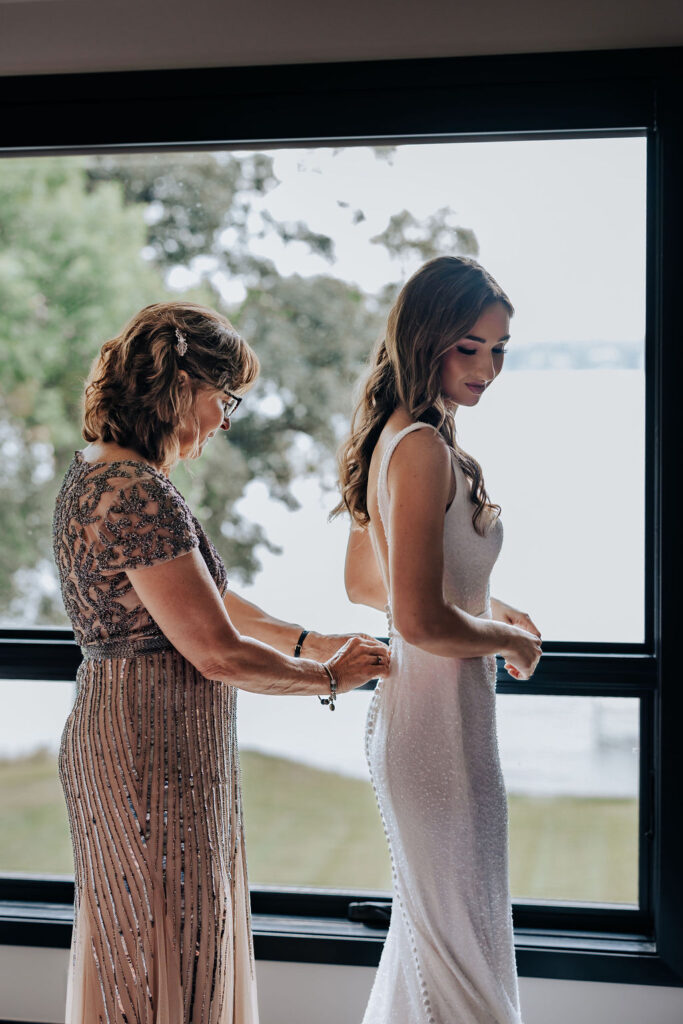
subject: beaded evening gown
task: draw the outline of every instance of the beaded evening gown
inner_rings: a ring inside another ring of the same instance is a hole
[[[391,854],[393,873],[393,914],[363,1024],[521,1024],[513,941],[507,855],[507,804],[497,745],[495,711],[495,658],[446,659],[409,645],[390,625],[392,664],[388,678],[377,686],[367,718],[366,752]],[[489,577],[502,545],[502,524],[496,518],[483,537],[474,531],[468,481],[453,458],[457,490],[444,522],[444,598],[471,614],[490,617]],[[409,431],[429,426],[419,422],[399,432],[385,451],[378,478],[378,506],[386,532],[389,522],[388,465],[395,448]]]
[[[69,814],[75,861],[75,912],[66,1009],[66,1024],[257,1024],[257,1011],[236,734],[236,690],[227,684],[206,679],[170,644],[139,600],[124,570],[154,565],[198,547],[222,596],[228,587],[223,563],[176,488],[163,474],[141,460],[88,464],[77,451],[58,494],[53,525],[54,550],[65,605],[84,656],[77,675],[77,696],[63,733],[58,765]]]

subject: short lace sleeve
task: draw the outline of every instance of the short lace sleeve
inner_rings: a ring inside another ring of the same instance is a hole
[[[115,475],[108,475],[106,489],[101,493],[96,516],[92,525],[97,535],[97,558],[99,570],[103,572],[118,572],[151,566],[177,557],[200,545],[190,510],[183,498],[170,482],[148,470],[127,472],[118,469]]]

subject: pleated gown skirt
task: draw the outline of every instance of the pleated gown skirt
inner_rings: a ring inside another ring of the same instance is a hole
[[[58,763],[73,839],[75,870],[75,915],[68,983],[66,1024],[254,1024],[258,1021],[236,737],[236,691],[227,684],[207,680],[174,649],[132,656],[84,659],[78,672],[76,701],[64,730]]]

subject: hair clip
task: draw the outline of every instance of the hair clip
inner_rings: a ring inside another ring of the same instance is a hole
[[[186,337],[180,329],[176,327],[175,330],[176,340],[177,338],[176,350],[179,356],[184,356],[186,352],[188,347]]]

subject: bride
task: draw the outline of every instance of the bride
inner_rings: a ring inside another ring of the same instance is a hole
[[[489,577],[502,545],[500,507],[489,501],[480,466],[456,442],[453,415],[460,406],[476,406],[502,369],[513,307],[504,292],[479,263],[465,257],[439,257],[428,262],[406,283],[389,315],[386,336],[376,348],[348,440],[340,452],[341,501],[335,512],[348,509],[353,521],[346,562],[346,587],[351,600],[388,610],[392,651],[391,686],[378,683],[367,719],[366,751],[393,863],[394,912],[363,1024],[521,1024],[514,953],[508,873],[507,804],[497,745],[495,714],[496,653],[504,656],[506,669],[515,679],[529,679],[541,654],[540,633],[529,616],[489,596]]]

